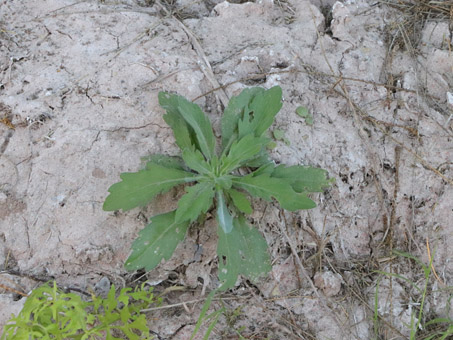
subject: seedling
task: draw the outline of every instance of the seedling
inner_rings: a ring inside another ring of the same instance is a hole
[[[311,126],[312,124],[313,126],[313,117],[309,112],[307,108],[302,106],[300,106],[296,109],[296,113],[301,117],[304,118],[306,124]]]
[[[290,141],[285,137],[285,133],[284,131],[279,129],[275,129],[274,131],[273,129],[273,136],[275,140],[282,141],[287,145],[289,146],[290,145]]]
[[[249,196],[254,196],[270,201],[274,199],[285,209],[292,211],[314,208],[316,204],[306,195],[310,192],[322,192],[330,183],[325,170],[298,165],[294,166],[277,165],[269,159],[266,147],[270,140],[265,134],[281,107],[282,90],[279,86],[266,90],[257,87],[246,89],[238,96],[232,98],[224,112],[221,122],[221,142],[218,146],[209,120],[199,106],[178,95],[163,92],[159,93],[159,103],[167,111],[163,119],[173,130],[176,142],[182,151],[181,156],[170,156],[159,154],[151,156],[144,169],[134,173],[121,173],[122,181],[111,186],[103,209],[107,211],[128,210],[145,205],[158,195],[178,185],[185,185],[185,193],[178,202],[177,209],[152,217],[151,223],[142,230],[132,246],[132,252],[125,265],[127,270],[152,269],[164,259],[168,260],[192,223],[204,220],[204,215],[214,209],[217,221],[219,270],[218,274],[223,290],[233,287],[239,275],[243,275],[254,281],[270,270],[270,261],[265,240],[257,229],[250,227],[245,216],[253,211]]]

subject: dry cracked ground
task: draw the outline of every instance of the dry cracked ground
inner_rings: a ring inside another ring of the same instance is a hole
[[[273,265],[271,273],[255,284],[242,279],[234,290],[217,298],[210,310],[226,307],[210,339],[407,339],[416,327],[415,339],[425,339],[452,326],[453,322],[425,325],[435,318],[452,319],[453,251],[453,107],[452,2],[419,0],[381,1],[276,0],[246,1],[135,0],[101,1],[48,0],[38,1],[1,0],[0,14],[0,325],[21,309],[25,299],[17,292],[26,294],[46,280],[55,279],[61,286],[90,291],[103,279],[122,287],[147,281],[158,291],[180,287],[164,296],[163,306],[177,305],[149,313],[149,327],[158,339],[189,339],[207,292],[216,287],[216,235],[213,226],[191,231],[170,260],[150,272],[128,273],[122,268],[131,244],[150,216],[174,207],[179,191],[170,192],[148,207],[110,214],[101,210],[109,186],[119,180],[119,173],[139,170],[141,158],[154,153],[177,154],[172,131],[165,125],[157,99],[158,91],[176,92],[198,103],[217,125],[226,101],[246,87],[281,85],[285,103],[272,128],[286,133],[271,154],[276,162],[317,166],[327,169],[335,184],[322,194],[312,196],[319,206],[309,211],[286,213],[273,204],[253,201],[255,211],[250,222],[263,233],[268,243]],[[395,251],[409,253],[430,269],[426,287],[423,267]],[[297,106],[305,106],[313,117],[313,123],[295,114]]]

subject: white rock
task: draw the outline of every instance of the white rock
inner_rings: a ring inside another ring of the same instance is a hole
[[[453,93],[449,92],[447,92],[446,95],[448,104],[453,106]]]

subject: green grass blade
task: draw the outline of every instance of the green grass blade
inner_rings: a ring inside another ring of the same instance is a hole
[[[430,326],[434,324],[445,323],[449,323],[453,325],[453,320],[449,318],[436,318],[429,321],[424,325],[426,326]]]
[[[386,272],[386,271],[375,270],[374,272],[388,276],[394,277],[402,280],[408,283],[420,293],[422,293],[422,289],[421,289],[413,282],[409,279],[399,274],[395,273]]]
[[[203,305],[201,312],[199,316],[193,332],[191,336],[190,340],[193,340],[196,335],[198,332],[205,318],[205,316],[208,311],[214,297],[218,290],[218,289],[211,291],[206,299],[205,303]]]
[[[400,256],[405,257],[414,261],[422,267],[424,271],[425,275],[425,277],[429,276],[430,272],[430,266],[425,265],[422,261],[415,256],[409,253],[402,251],[397,250],[393,250],[393,253],[396,255]]]
[[[225,308],[221,308],[221,309],[214,312],[212,316],[213,318],[213,319],[210,323],[206,332],[203,338],[203,340],[209,340],[209,337],[211,333],[216,325],[220,316],[225,310]]]

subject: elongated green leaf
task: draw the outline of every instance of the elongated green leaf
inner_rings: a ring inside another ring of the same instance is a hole
[[[115,183],[109,189],[110,194],[106,199],[104,203],[103,209],[107,211],[120,210],[126,211],[139,206],[143,206],[160,193],[170,190],[174,186],[183,183],[190,182],[196,180],[195,174],[172,168],[168,168],[155,164],[151,164],[144,170],[133,173],[124,173],[120,175],[122,182]]]
[[[296,165],[296,166],[285,167],[284,165],[279,165],[272,171],[271,177],[281,178],[289,181],[291,185],[296,192],[321,192],[328,187],[332,182],[332,180],[327,178],[328,174],[326,170],[305,166]]]
[[[207,163],[205,159],[199,150],[195,149],[188,149],[188,148],[183,151],[182,156],[183,159],[187,166],[193,170],[201,174],[205,174],[206,175],[211,173],[212,171],[211,166]]]
[[[271,268],[269,255],[267,251],[267,244],[265,240],[258,230],[249,226],[246,220],[243,216],[238,216],[234,221],[234,227],[230,233],[226,233],[219,225],[217,231],[219,238],[217,252],[219,260],[219,280],[223,283],[219,290],[226,290],[232,288],[235,284],[239,275],[242,274],[252,281],[256,281],[261,276],[269,272]]]
[[[252,159],[264,148],[268,141],[268,139],[264,137],[256,137],[252,135],[247,135],[240,140],[236,141],[232,144],[230,149],[228,155],[221,158],[222,165],[221,172],[223,174],[227,174],[236,169],[245,163],[249,162]]]
[[[269,155],[266,149],[262,149],[257,156],[256,156],[243,164],[244,167],[259,168],[271,162]]]
[[[214,156],[215,144],[215,138],[210,121],[197,104],[188,101],[181,97],[179,101],[178,108],[180,113],[185,120],[193,129],[195,133],[199,148],[208,161]]]
[[[179,111],[179,104],[181,100],[187,101],[186,99],[178,95],[166,93],[167,92],[160,92],[158,96],[160,106],[165,109],[167,113],[163,117],[165,121],[172,129],[175,137],[176,143],[182,151],[183,149],[190,148],[196,144],[195,139],[195,134],[193,130],[187,123],[182,116]]]
[[[184,170],[184,163],[181,157],[164,155],[162,154],[155,154],[150,156],[141,158],[142,162],[146,163],[145,169],[146,168],[147,170],[150,166],[155,165],[160,165],[167,168],[172,168],[182,170]]]
[[[271,126],[277,113],[278,113],[282,106],[281,100],[282,96],[282,90],[278,85],[268,90],[258,93],[253,99],[249,107],[250,113],[244,114],[244,118],[238,122],[239,139],[249,134],[259,137]]]
[[[186,194],[182,196],[178,203],[178,207],[175,219],[176,223],[187,221],[192,222],[196,220],[201,213],[206,213],[213,203],[213,198],[215,193],[214,188],[214,184],[211,182],[202,182],[192,186],[186,188]]]
[[[213,155],[215,156],[210,160],[210,164],[211,168],[214,173],[218,173],[219,172],[218,169],[220,165],[219,157],[217,155]]]
[[[249,112],[248,107],[255,96],[259,93],[264,92],[264,89],[259,87],[255,87],[253,88],[245,89],[237,96],[232,97],[224,111],[221,122],[222,138],[222,146],[225,152],[228,151],[229,146],[235,138],[235,133],[237,136],[238,128],[238,121],[243,118],[245,111],[248,116]]]
[[[247,214],[251,214],[253,210],[252,209],[251,204],[246,195],[243,193],[234,189],[229,189],[227,192],[236,208],[240,211]]]
[[[230,213],[226,205],[224,195],[222,191],[217,191],[217,219],[218,223],[224,232],[225,233],[229,233],[232,231],[233,227],[233,218]]]
[[[260,175],[266,174],[271,175],[275,168],[276,167],[275,162],[271,161],[267,163],[260,167],[251,174],[252,176],[256,177]]]
[[[167,213],[152,217],[152,222],[145,227],[139,234],[139,236],[134,242],[132,246],[132,253],[127,260],[125,266],[127,270],[135,270],[143,268],[148,271],[154,268],[160,263],[162,259],[169,260],[179,242],[183,240],[189,225],[188,220],[177,224],[175,221],[175,210]]]
[[[316,204],[303,193],[298,193],[294,191],[289,182],[284,179],[272,177],[266,174],[255,176],[252,174],[244,177],[234,177],[232,180],[234,186],[247,190],[251,195],[263,198],[268,201],[271,201],[274,197],[284,209],[292,211],[303,209],[310,209],[316,207]]]

